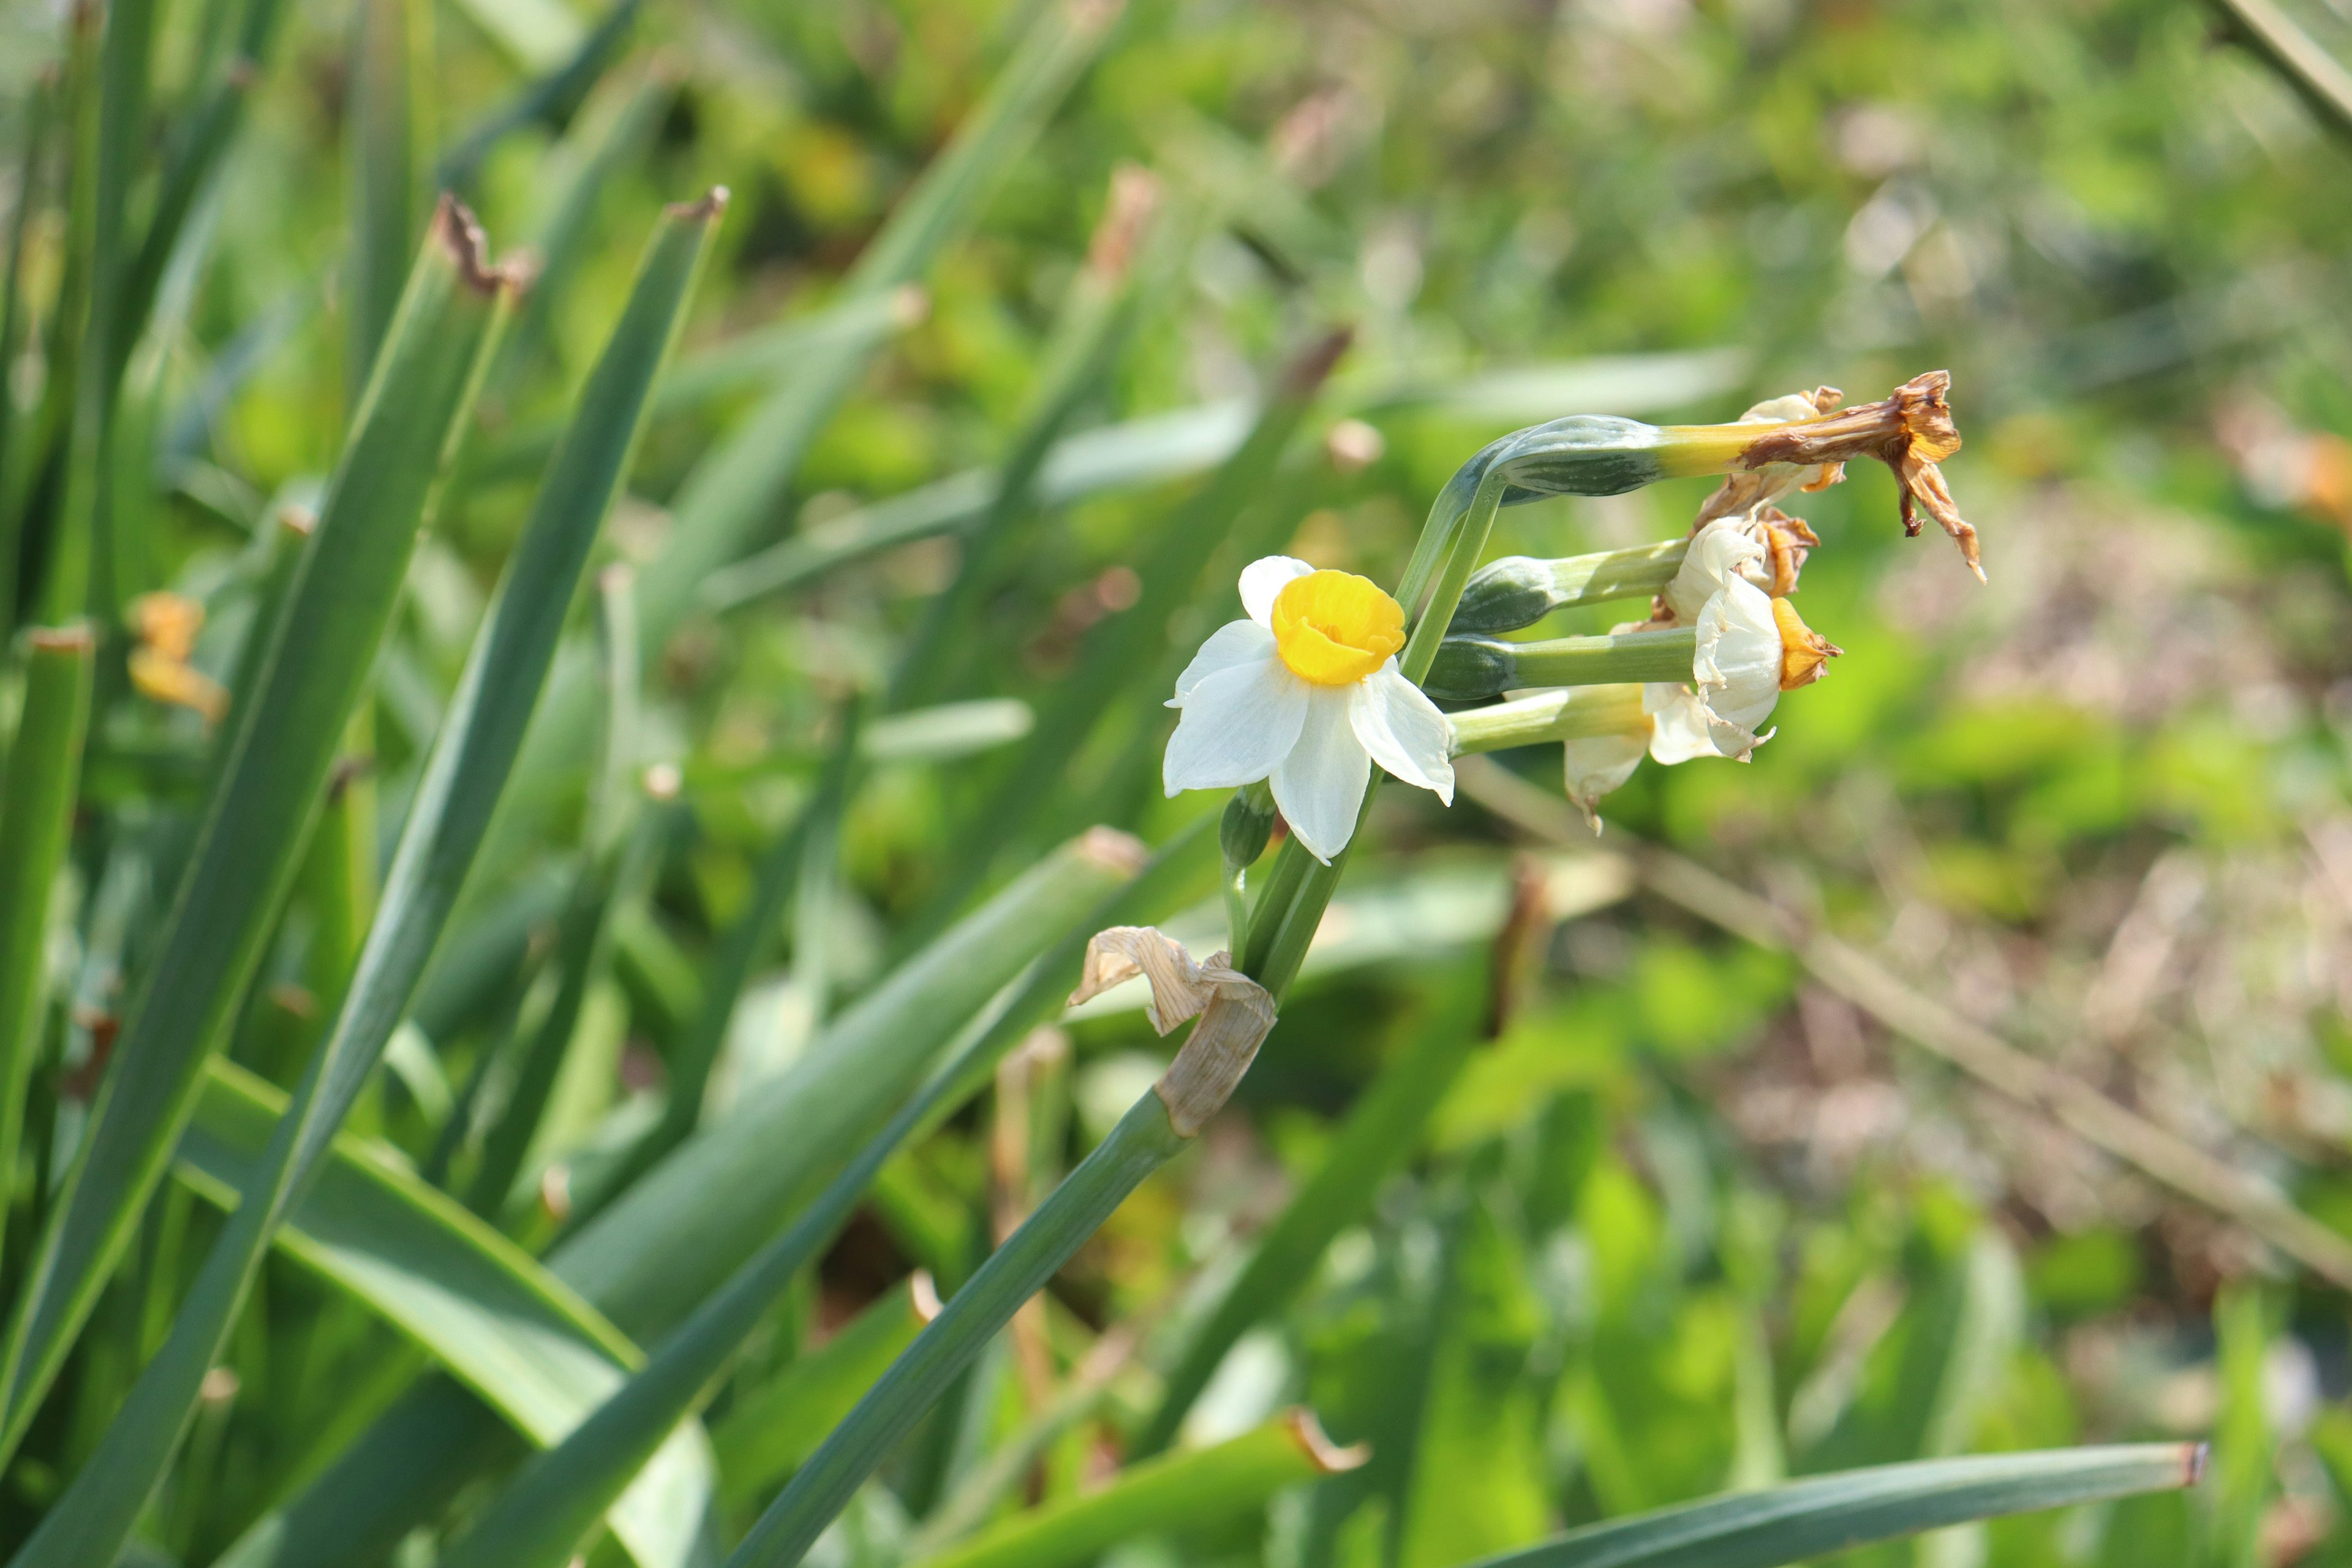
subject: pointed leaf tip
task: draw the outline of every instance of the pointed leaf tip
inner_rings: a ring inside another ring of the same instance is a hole
[[[527,285],[534,268],[519,259],[503,264],[491,264],[487,235],[472,211],[452,193],[444,192],[436,206],[432,230],[456,266],[465,285],[481,294],[491,295],[502,289],[518,289]]]
[[[724,215],[730,198],[730,188],[721,184],[712,186],[702,197],[691,202],[672,204],[666,208],[666,216],[679,221],[714,221]]]
[[[1310,1409],[1301,1406],[1288,1411],[1286,1420],[1290,1433],[1318,1474],[1328,1476],[1353,1470],[1368,1463],[1372,1452],[1369,1444],[1337,1445],[1329,1438]]]

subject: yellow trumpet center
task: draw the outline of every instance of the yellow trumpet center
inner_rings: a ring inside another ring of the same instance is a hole
[[[1399,603],[1364,576],[1324,569],[1293,580],[1279,592],[1270,616],[1280,657],[1289,670],[1312,684],[1347,686],[1371,675],[1405,645],[1404,615]]]

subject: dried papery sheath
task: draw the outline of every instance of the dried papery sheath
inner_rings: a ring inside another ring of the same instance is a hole
[[[1188,1018],[1200,1020],[1155,1088],[1178,1134],[1193,1137],[1231,1095],[1276,1021],[1276,1004],[1267,990],[1230,966],[1230,954],[1219,951],[1205,964],[1195,961],[1181,944],[1151,927],[1113,927],[1097,933],[1088,943],[1079,985],[1068,999],[1074,1006],[1126,980],[1142,975],[1151,991],[1146,1013],[1156,1031],[1164,1036]]]

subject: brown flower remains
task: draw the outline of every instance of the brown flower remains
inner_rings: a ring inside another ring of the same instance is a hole
[[[1937,466],[1962,446],[1948,404],[1949,372],[1925,373],[1898,387],[1889,398],[1821,417],[1773,427],[1749,445],[1740,458],[1740,470],[1756,471],[1773,466],[1829,468],[1860,457],[1885,462],[1902,489],[1901,517],[1906,534],[1916,536],[1920,529],[1916,508],[1923,506],[1956,542],[1971,571],[1982,581],[1976,530],[1963,519]]]

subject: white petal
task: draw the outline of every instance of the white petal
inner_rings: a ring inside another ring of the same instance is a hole
[[[1271,613],[1276,599],[1287,584],[1316,570],[1312,565],[1295,558],[1278,555],[1262,558],[1247,565],[1240,574],[1239,593],[1246,613],[1259,626],[1270,626]]]
[[[1729,730],[1717,735],[1718,749],[1727,755],[1742,755],[1754,744],[1753,734],[1775,709],[1780,692],[1782,642],[1769,597],[1753,584],[1733,575],[1702,610],[1698,618],[1694,674],[1696,691],[1711,720]]]
[[[1597,836],[1601,830],[1596,807],[1600,798],[1622,786],[1637,768],[1643,755],[1643,737],[1637,733],[1622,732],[1600,736],[1571,739],[1563,742],[1564,779],[1567,797],[1580,809]]]
[[[1227,623],[1209,637],[1176,681],[1175,696],[1167,706],[1183,707],[1191,691],[1210,676],[1237,666],[1258,662],[1273,658],[1276,648],[1271,633],[1253,621],[1241,620]]]
[[[1309,694],[1305,722],[1289,754],[1275,766],[1270,780],[1272,792],[1293,833],[1320,860],[1328,864],[1351,838],[1369,782],[1371,758],[1356,735],[1350,720],[1352,690],[1349,688],[1313,687]]]
[[[1454,790],[1450,724],[1433,701],[1402,675],[1392,657],[1380,669],[1352,688],[1351,722],[1355,734],[1373,760],[1402,782],[1434,792],[1450,807]]]
[[[1725,586],[1746,563],[1767,554],[1762,545],[1745,532],[1737,519],[1727,518],[1713,521],[1695,538],[1664,597],[1679,625],[1696,625],[1707,600]]]
[[[1652,716],[1654,725],[1648,745],[1649,755],[1661,764],[1671,765],[1701,757],[1712,758],[1725,754],[1718,747],[1706,710],[1691,689],[1678,684],[1651,683],[1644,687],[1643,710]]]
[[[1218,671],[1198,683],[1186,699],[1179,723],[1163,757],[1163,784],[1169,796],[1188,789],[1234,787],[1265,778],[1297,743],[1308,710],[1308,687],[1274,658]]]

